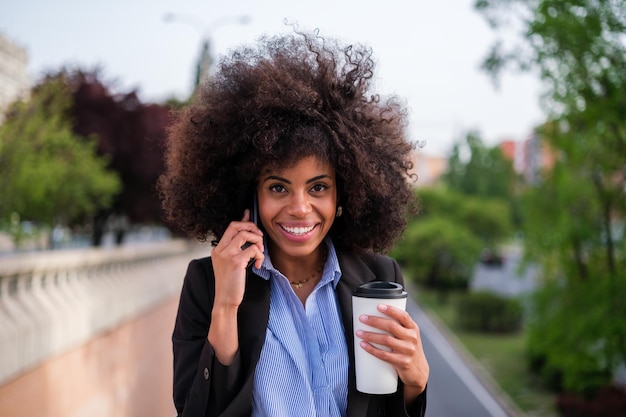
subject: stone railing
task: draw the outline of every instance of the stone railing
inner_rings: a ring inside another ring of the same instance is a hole
[[[85,342],[102,332],[115,327],[126,320],[136,317],[179,291],[189,259],[209,254],[207,248],[179,240],[113,248],[36,252],[0,258],[0,385],[41,363],[48,358]]]

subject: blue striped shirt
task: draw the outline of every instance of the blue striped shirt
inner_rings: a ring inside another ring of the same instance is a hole
[[[264,343],[255,373],[253,393],[253,417],[295,416],[302,417],[340,417],[346,415],[348,386],[348,370],[349,362],[347,346],[339,307],[334,290],[341,276],[341,272],[333,244],[327,238],[328,254],[322,278],[303,305],[294,292],[287,278],[274,268],[267,253],[261,269],[254,271],[271,283],[269,322]]]

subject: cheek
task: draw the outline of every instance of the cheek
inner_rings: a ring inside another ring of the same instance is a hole
[[[273,204],[270,200],[265,200],[263,203],[259,202],[259,218],[263,226],[267,229],[267,226],[271,225],[273,219],[277,216],[281,209],[281,206],[277,204]]]
[[[336,206],[336,200],[332,200],[325,204],[322,211],[325,218],[331,222],[334,221],[336,214],[337,207]]]

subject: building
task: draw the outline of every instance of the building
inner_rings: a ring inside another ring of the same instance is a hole
[[[18,99],[27,97],[30,91],[31,83],[27,68],[28,60],[27,53],[25,49],[12,41],[0,32],[0,124],[4,119],[4,115],[6,110],[11,103]]]
[[[414,166],[413,171],[418,177],[416,187],[422,187],[431,186],[438,182],[440,178],[445,172],[447,168],[447,157],[427,155],[421,152],[417,151],[413,155],[413,162]]]
[[[500,147],[504,156],[508,159],[512,161],[515,171],[523,176],[525,182],[529,184],[537,184],[541,179],[542,174],[545,170],[549,170],[554,166],[555,160],[555,155],[546,142],[536,133],[532,133],[525,141],[511,141],[509,140],[501,142]]]

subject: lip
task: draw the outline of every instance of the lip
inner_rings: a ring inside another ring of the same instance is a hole
[[[316,232],[319,228],[319,223],[313,224],[292,224],[278,223],[279,229],[282,235],[287,239],[293,242],[301,242],[306,241],[312,237]]]

